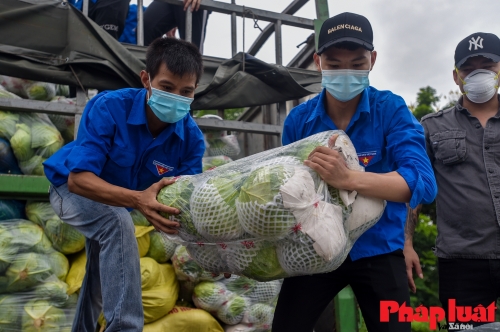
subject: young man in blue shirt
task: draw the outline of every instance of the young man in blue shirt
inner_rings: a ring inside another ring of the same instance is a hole
[[[305,164],[318,172],[328,184],[339,189],[354,190],[362,195],[387,200],[387,206],[381,219],[357,240],[345,262],[336,270],[329,273],[288,278],[284,282],[279,298],[272,328],[273,332],[295,331],[299,332],[312,331],[316,321],[324,309],[337,293],[347,285],[351,286],[356,296],[369,331],[410,331],[410,323],[398,322],[398,315],[390,314],[390,322],[380,322],[380,301],[389,300],[410,306],[409,291],[404,257],[402,252],[404,245],[404,228],[407,212],[406,203],[413,207],[422,202],[432,202],[437,192],[434,175],[426,153],[423,129],[410,112],[402,98],[388,91],[379,91],[369,85],[368,75],[375,63],[377,54],[373,46],[373,33],[370,23],[365,17],[351,13],[342,13],[325,21],[320,31],[318,50],[314,57],[316,65],[322,72],[322,84],[324,88],[320,95],[294,108],[285,121],[282,140],[285,145],[322,131],[340,129],[348,134],[357,151],[361,165],[365,167],[365,172],[348,170],[339,152],[321,146],[312,152]]]
[[[194,44],[172,38],[159,38],[149,46],[146,56],[146,70],[140,73],[144,89],[127,89],[101,92],[86,105],[80,124],[77,139],[64,147],[44,163],[46,175],[51,183],[50,192],[50,201],[55,211],[63,221],[73,226],[86,236],[87,265],[72,331],[95,331],[97,320],[102,308],[108,331],[142,331],[144,322],[141,292],[141,279],[138,249],[134,234],[134,226],[127,208],[138,209],[159,230],[169,233],[176,233],[177,223],[163,218],[159,213],[179,214],[178,210],[162,205],[156,201],[156,195],[161,188],[174,182],[164,177],[200,173],[202,169],[201,159],[205,149],[203,135],[189,114],[190,104],[202,72],[202,57]]]

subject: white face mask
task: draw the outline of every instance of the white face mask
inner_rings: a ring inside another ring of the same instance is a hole
[[[498,82],[499,75],[489,70],[482,69],[478,69],[473,71],[462,80],[463,83],[464,93],[471,102],[476,103],[484,103],[492,99],[495,94],[496,94],[499,87]],[[458,75],[458,69],[457,72]]]

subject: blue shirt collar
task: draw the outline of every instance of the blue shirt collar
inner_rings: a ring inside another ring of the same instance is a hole
[[[142,89],[136,96],[134,100],[132,108],[128,116],[127,121],[128,124],[137,125],[147,125],[146,111],[146,107],[147,89]],[[184,126],[187,120],[190,115],[187,115],[186,117],[179,121],[167,127],[159,136],[163,136],[168,137],[173,130],[180,139],[184,140]]]
[[[369,114],[370,112],[369,94],[368,87],[362,92],[360,101],[359,102],[355,113],[348,128],[350,127],[352,123],[359,119],[360,114],[364,112]],[[318,117],[322,117],[327,115],[324,102],[325,98],[325,94],[327,93],[326,89],[323,89],[319,96],[319,99],[314,109],[311,113],[306,122],[306,123],[312,121]]]

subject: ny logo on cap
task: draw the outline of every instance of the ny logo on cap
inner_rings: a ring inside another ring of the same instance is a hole
[[[483,41],[483,37],[482,39],[479,35],[475,40],[473,36],[471,39],[470,41],[469,39],[469,52],[474,44],[474,50],[477,50],[478,48],[478,47],[482,49],[483,47],[482,43]]]

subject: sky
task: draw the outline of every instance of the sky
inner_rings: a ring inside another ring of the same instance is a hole
[[[380,90],[389,90],[403,97],[408,104],[415,103],[417,93],[421,87],[430,86],[437,90],[438,95],[445,97],[452,91],[458,91],[451,74],[454,67],[454,53],[457,43],[474,32],[488,32],[500,34],[500,21],[497,16],[500,6],[498,0],[347,0],[328,0],[330,17],[346,11],[364,15],[370,21],[374,32],[374,46],[378,54],[377,61],[370,75],[370,84]],[[206,39],[204,45],[204,54],[224,58],[231,58],[230,16],[213,12],[209,17]],[[283,64],[286,65],[300,49],[295,47],[305,40],[313,31],[293,27],[283,26]],[[236,0],[236,4],[256,8],[279,12],[286,8],[292,0]],[[275,63],[274,33],[256,56],[263,61]],[[245,22],[245,50],[249,48],[261,31],[253,28],[253,21],[247,18]],[[316,15],[314,0],[310,0],[295,16],[315,19]],[[237,24],[238,51],[243,51],[242,32],[243,22],[240,17]],[[440,106],[447,104],[447,99],[441,98]],[[264,28],[268,23],[260,20],[259,25]],[[152,0],[144,0],[144,4],[148,5]],[[230,3],[230,0],[217,0]]]

